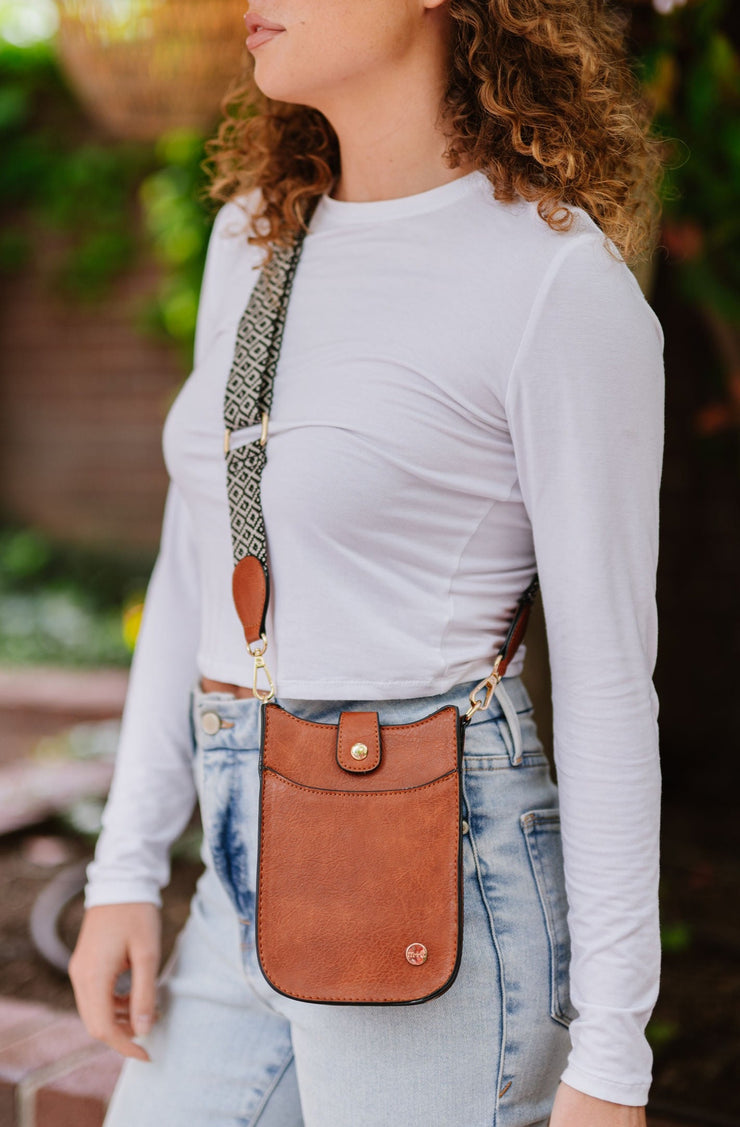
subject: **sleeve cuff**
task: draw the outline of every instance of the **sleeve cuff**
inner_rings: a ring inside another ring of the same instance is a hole
[[[562,1081],[571,1087],[595,1098],[623,1105],[642,1107],[646,1105],[651,1081],[623,1083],[582,1072],[579,1068],[569,1065],[561,1077]]]
[[[160,908],[162,904],[160,891],[157,885],[145,880],[122,881],[93,883],[86,884],[84,900],[85,908],[115,904],[149,902]]]

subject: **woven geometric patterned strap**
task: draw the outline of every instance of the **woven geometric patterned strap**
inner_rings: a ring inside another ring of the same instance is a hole
[[[290,246],[274,246],[271,261],[264,266],[256,283],[238,328],[234,356],[224,398],[224,422],[227,433],[260,423],[264,412],[270,412],[275,377],[291,287],[305,236],[301,233]],[[265,530],[261,504],[261,477],[266,461],[265,447],[258,441],[226,452],[228,498],[230,510],[233,555],[235,566],[245,555],[256,556],[266,569],[267,551]]]

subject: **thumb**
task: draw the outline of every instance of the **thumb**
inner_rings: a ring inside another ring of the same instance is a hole
[[[131,950],[131,988],[129,1006],[131,1025],[136,1036],[143,1036],[151,1030],[155,1019],[156,989],[156,975],[158,967],[158,952],[147,949]]]

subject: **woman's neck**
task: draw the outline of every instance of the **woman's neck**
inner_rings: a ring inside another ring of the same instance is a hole
[[[450,168],[444,156],[450,142],[440,115],[446,78],[446,61],[441,40],[435,51],[420,52],[402,65],[389,66],[381,77],[376,74],[365,83],[353,84],[351,94],[346,90],[341,98],[332,98],[329,104],[318,106],[331,123],[339,142],[341,172],[330,194],[337,200],[360,202],[398,198],[433,189],[472,171],[472,162],[467,161],[456,168]]]
[[[337,200],[361,202],[391,199],[417,194],[454,180],[472,170],[472,163],[466,162],[455,168],[449,167],[444,155],[449,141],[435,124],[436,106],[424,103],[417,93],[416,104],[395,107],[386,105],[384,113],[344,114],[339,122],[331,121],[339,140],[341,172],[330,195]]]
[[[347,151],[347,147],[340,144],[341,162],[341,172],[330,194],[336,200],[362,202],[399,198],[423,192],[457,179],[471,171],[473,166],[467,163],[451,169],[443,157],[444,147],[438,152],[432,151],[427,154],[405,150],[405,159],[400,159],[404,151],[402,147],[397,159],[390,155],[387,146],[365,147],[357,151]]]

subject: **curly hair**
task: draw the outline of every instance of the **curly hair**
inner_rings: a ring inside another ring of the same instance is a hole
[[[568,205],[584,209],[630,265],[651,249],[660,214],[659,191],[663,168],[662,141],[651,133],[651,110],[627,59],[628,13],[602,0],[449,0],[451,39],[447,80],[440,110],[448,141],[445,158],[452,169],[465,162],[487,174],[497,199],[509,203],[519,196],[536,203],[539,216],[554,230],[568,229],[574,221]],[[208,145],[211,198],[222,203],[259,188],[261,201],[251,220],[250,242],[265,247],[290,241],[303,225],[313,200],[333,187],[340,170],[339,140],[327,119],[317,109],[269,100],[258,90],[250,70],[225,98],[221,126]]]

